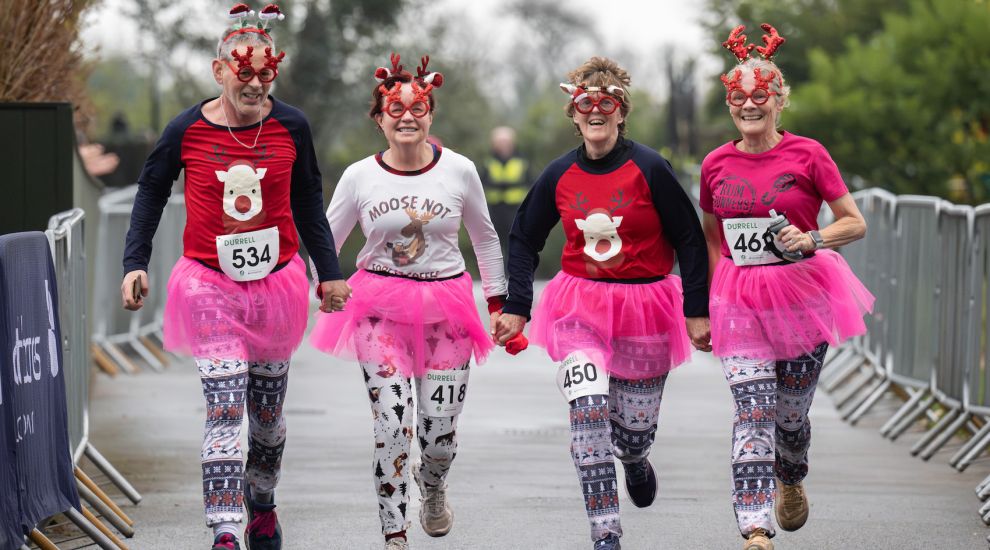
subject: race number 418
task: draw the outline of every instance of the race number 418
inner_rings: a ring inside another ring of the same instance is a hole
[[[466,395],[469,374],[470,370],[429,370],[419,379],[418,392],[418,400],[420,411],[428,416],[441,417],[449,417],[458,415],[462,411]]]

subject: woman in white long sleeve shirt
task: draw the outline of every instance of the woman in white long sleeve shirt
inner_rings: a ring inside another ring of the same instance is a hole
[[[327,215],[338,249],[358,222],[367,240],[357,259],[358,272],[348,280],[354,294],[346,304],[336,298],[333,313],[321,315],[310,339],[315,347],[339,357],[356,358],[363,369],[374,416],[375,440],[374,476],[386,549],[407,549],[408,460],[415,416],[422,460],[411,467],[422,495],[421,524],[429,536],[444,536],[453,525],[453,514],[447,501],[445,480],[456,451],[456,423],[466,395],[471,354],[480,364],[494,346],[480,321],[473,297],[472,282],[458,248],[458,230],[464,223],[476,253],[490,313],[497,316],[507,292],[499,240],[490,220],[482,186],[474,164],[468,158],[427,142],[435,104],[432,91],[442,85],[442,74],[426,71],[427,56],[415,76],[403,69],[394,53],[391,68],[378,68],[370,115],[388,141],[388,149],[348,166],[336,188]]]

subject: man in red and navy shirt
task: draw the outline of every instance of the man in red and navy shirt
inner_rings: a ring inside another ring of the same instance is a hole
[[[300,236],[315,265],[323,311],[339,310],[351,292],[341,273],[330,229],[323,212],[322,184],[308,122],[300,111],[268,95],[284,53],[274,54],[274,42],[264,27],[244,22],[224,32],[212,67],[215,79],[223,93],[190,108],[171,121],[147,161],[140,177],[125,247],[122,298],[125,309],[140,309],[150,284],[147,272],[155,234],[174,181],[184,170],[187,219],[183,237],[184,250],[169,279],[163,331],[166,349],[194,356],[200,375],[208,411],[201,457],[206,524],[214,530],[213,550],[239,550],[243,509],[248,511],[247,542],[252,550],[280,550],[283,533],[274,512],[274,497],[285,441],[284,402],[290,356],[300,343],[308,317],[308,285],[305,266],[298,254]],[[249,447],[246,465],[242,459],[240,436],[245,410],[249,420]],[[259,15],[263,21],[281,17],[272,5]],[[245,5],[237,5],[230,17],[245,18],[251,13]]]

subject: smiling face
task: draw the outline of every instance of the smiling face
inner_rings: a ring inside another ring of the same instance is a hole
[[[394,117],[382,112],[375,115],[376,122],[391,147],[403,147],[425,143],[427,139],[432,122],[433,113],[430,112],[421,117],[414,116],[413,109],[406,108],[400,117]],[[411,83],[403,83],[401,89],[400,101],[406,106],[413,106],[415,98],[415,94]],[[381,107],[383,111],[388,110],[388,96],[383,96],[381,100]]]
[[[746,98],[742,106],[729,105],[729,111],[734,123],[742,136],[747,139],[760,139],[773,137],[777,130],[777,121],[784,106],[776,94],[771,94],[766,102],[761,105],[754,103],[751,97]],[[745,94],[752,95],[756,87],[756,78],[753,70],[742,70],[740,84]]]
[[[230,122],[235,125],[251,124],[256,122],[263,108],[274,82],[263,83],[256,74],[247,82],[240,81],[237,76],[238,62],[234,60],[213,60],[213,70],[215,79],[223,88],[222,94],[224,101],[233,111],[238,120]],[[252,45],[251,65],[257,73],[265,68],[266,59],[265,54],[266,45],[259,42],[252,44],[243,44],[238,46],[235,51],[242,56],[246,54],[248,45]]]
[[[619,134],[619,126],[624,120],[621,109],[615,109],[610,115],[603,114],[597,105],[587,114],[583,114],[575,109],[573,115],[573,119],[587,146],[592,147],[616,141]],[[595,93],[589,94],[591,99],[598,101],[608,94]]]

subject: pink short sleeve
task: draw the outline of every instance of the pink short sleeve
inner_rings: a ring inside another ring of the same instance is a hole
[[[826,202],[834,201],[848,193],[848,189],[843,180],[835,163],[826,150],[823,145],[818,144],[812,156],[809,171],[814,186]]]

